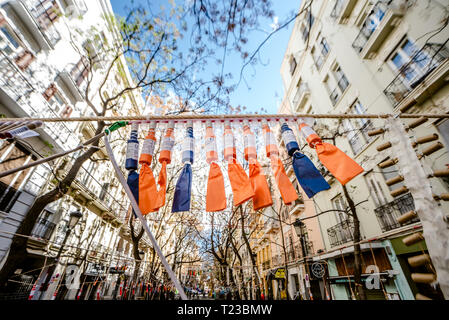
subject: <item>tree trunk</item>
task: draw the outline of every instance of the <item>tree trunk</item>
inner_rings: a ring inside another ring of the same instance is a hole
[[[258,275],[257,268],[256,260],[254,256],[247,236],[245,232],[244,225],[244,216],[242,208],[240,204],[239,208],[241,215],[241,228],[242,236],[246,245],[250,258],[251,263],[252,265],[253,273],[255,274],[256,292],[256,299],[259,300],[261,296],[260,286],[261,288],[261,286]]]
[[[357,300],[366,300],[366,296],[361,279],[362,270],[362,266],[360,242],[361,238],[360,229],[360,223],[357,214],[355,205],[347,190],[346,186],[342,185],[345,197],[348,203],[349,207],[351,211],[351,215],[353,219],[354,227],[353,242],[354,240],[354,270],[355,294]]]
[[[8,256],[3,267],[0,271],[0,292],[4,292],[7,291],[7,282],[8,280],[27,258],[27,253],[26,249],[27,245],[27,238],[20,235],[29,236],[40,214],[47,205],[61,198],[68,193],[71,185],[84,162],[90,158],[98,149],[95,147],[98,146],[99,140],[96,140],[89,149],[77,158],[64,179],[58,183],[57,187],[46,193],[36,198],[33,204],[19,226],[12,240]],[[105,126],[103,121],[99,121],[95,135],[100,134]]]

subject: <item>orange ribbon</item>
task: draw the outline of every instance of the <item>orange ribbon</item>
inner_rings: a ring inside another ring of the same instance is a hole
[[[235,161],[228,163],[228,173],[231,186],[233,193],[233,205],[237,206],[243,203],[252,198],[255,194],[251,186],[251,183],[246,173],[240,164]]]
[[[281,160],[278,156],[272,155],[270,158],[272,170],[273,170],[275,179],[282,198],[284,203],[284,204],[288,205],[298,199],[298,195],[291,181],[286,173],[285,169]]]
[[[157,197],[157,191],[155,179],[153,173],[151,169],[147,163],[143,163],[140,170],[139,177],[139,207],[143,215],[153,212],[156,205]]]
[[[322,142],[315,145],[317,154],[319,159],[322,163],[337,180],[343,185],[344,185],[365,170],[351,158],[338,148],[331,144]]]
[[[257,160],[253,163],[249,163],[249,178],[251,182],[252,187],[254,191],[254,196],[252,200],[253,202],[253,210],[259,210],[272,205],[273,203],[271,196],[270,190],[264,174],[263,175],[262,168],[260,164]]]
[[[210,165],[210,167],[207,187],[206,200],[206,212],[215,212],[224,210],[226,207],[226,198],[224,182],[224,178],[221,170],[218,164],[213,161]]]

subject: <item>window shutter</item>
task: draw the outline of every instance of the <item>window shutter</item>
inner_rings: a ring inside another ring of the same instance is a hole
[[[69,118],[73,110],[74,109],[70,106],[68,105],[67,104],[63,110],[60,115],[61,115],[61,117],[65,118]]]
[[[15,61],[18,67],[23,71],[25,71],[34,59],[35,58],[33,54],[29,51],[27,50],[23,50],[15,59]]]
[[[5,18],[0,12],[0,27],[6,24],[7,23]]]

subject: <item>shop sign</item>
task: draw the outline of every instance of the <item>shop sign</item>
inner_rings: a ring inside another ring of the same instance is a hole
[[[275,278],[280,279],[286,278],[285,277],[285,270],[284,268],[280,268],[276,270],[275,274]]]

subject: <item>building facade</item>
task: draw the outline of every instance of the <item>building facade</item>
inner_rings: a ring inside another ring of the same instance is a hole
[[[8,282],[9,292],[1,297],[7,299],[81,299],[126,298],[143,292],[143,282],[162,278],[161,268],[154,274],[148,274],[148,268],[154,257],[148,238],[144,237],[140,243],[141,262],[136,283],[130,283],[135,263],[129,227],[131,213],[129,202],[108,161],[104,145],[101,141],[99,151],[83,164],[68,193],[62,198],[46,206],[38,219],[28,240],[26,262]],[[114,14],[108,0],[90,1],[76,0],[23,0],[23,1],[0,1],[0,114],[5,117],[60,117],[89,116],[95,114],[86,101],[86,93],[94,106],[101,106],[101,99],[98,88],[110,62],[104,49],[120,37],[117,27],[108,18]],[[6,260],[13,236],[36,197],[55,187],[56,183],[63,177],[82,150],[55,161],[37,166],[0,179],[0,268]],[[46,156],[73,148],[94,136],[96,127],[88,122],[47,123],[36,131],[38,135],[27,138],[0,139],[0,171],[15,168]],[[103,89],[104,98],[122,88],[129,87],[133,82],[123,55],[114,65]],[[137,90],[123,96],[119,108],[108,111],[105,115],[131,114],[140,115],[145,105],[141,93]],[[118,162],[124,164],[126,144],[124,140],[111,143]],[[70,215],[77,210],[83,215],[73,229],[69,230]],[[91,69],[86,61],[90,59],[95,62]],[[129,137],[129,131],[125,128],[122,133]],[[64,284],[79,282],[71,287]]]
[[[449,86],[447,82],[449,71],[449,53],[448,49],[449,29],[443,25],[445,10],[449,4],[446,0],[441,2],[372,1],[340,0],[336,1],[314,1],[310,7],[308,1],[303,1],[300,9],[305,11],[295,22],[281,68],[285,91],[280,113],[320,114],[331,113],[371,114],[384,113],[447,113],[449,105]],[[394,150],[378,147],[389,142],[384,135],[369,135],[368,132],[385,127],[382,119],[346,119],[339,121],[335,120],[317,121],[315,129],[326,142],[333,143],[359,163],[365,171],[345,185],[355,205],[363,239],[378,239],[362,244],[362,282],[371,272],[370,265],[377,265],[382,285],[377,289],[365,290],[368,299],[413,299],[424,296],[441,300],[442,294],[437,285],[412,281],[411,273],[432,273],[431,263],[413,267],[407,262],[409,258],[428,251],[424,240],[410,247],[403,244],[402,238],[422,229],[422,225],[416,216],[401,224],[397,219],[415,208],[413,198],[400,178],[401,168],[395,165],[382,168],[381,163],[394,158]],[[317,216],[324,244],[324,253],[314,256],[313,260],[326,264],[333,299],[350,299],[354,296],[353,267],[353,219],[344,212],[348,207],[348,201],[339,182],[321,166],[317,165],[332,188],[316,195],[313,200],[317,213],[326,212]],[[448,128],[445,119],[428,121],[409,130],[412,142],[430,136],[425,142],[413,144],[422,164],[427,173],[447,169]],[[446,177],[433,177],[430,181],[435,198],[446,213],[449,205],[438,196],[447,192],[449,187]],[[316,152],[304,146],[303,151],[317,164]],[[434,29],[439,31],[430,36],[426,33]],[[410,125],[414,120],[406,120],[404,125]]]

